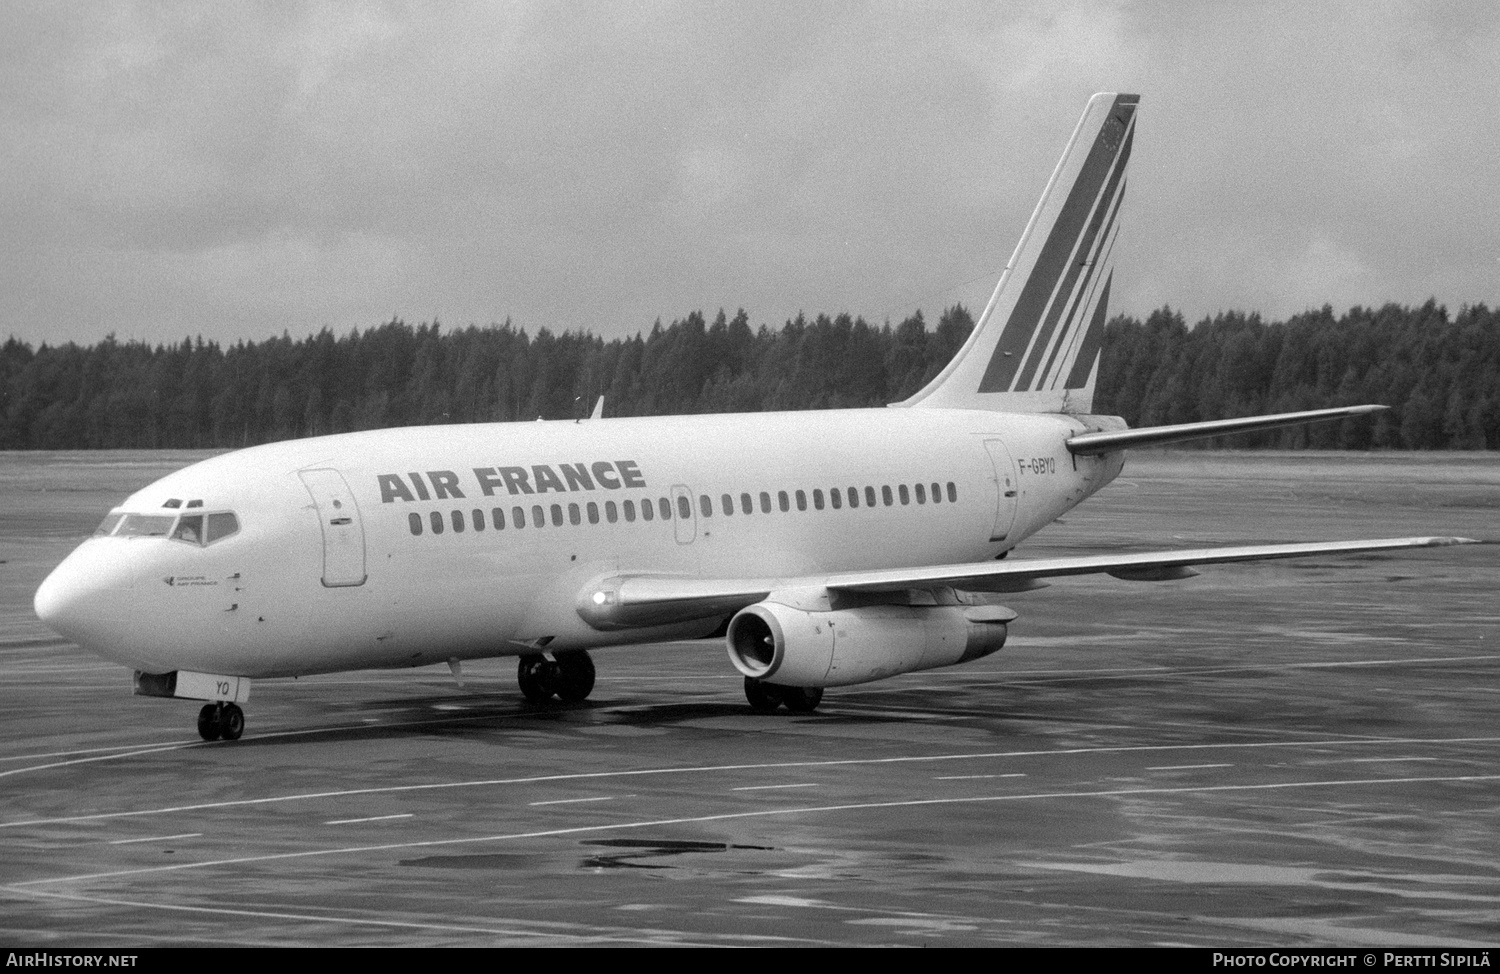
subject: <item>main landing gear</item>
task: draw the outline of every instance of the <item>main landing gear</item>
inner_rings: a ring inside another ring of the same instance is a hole
[[[242,710],[237,704],[220,702],[207,704],[200,710],[197,724],[200,735],[206,741],[221,739],[228,741],[238,740],[244,731],[244,715]]]
[[[518,668],[518,683],[523,694],[530,703],[540,704],[556,696],[565,703],[581,702],[589,696],[595,684],[595,667],[587,651],[558,652],[552,660],[541,654],[520,657]]]
[[[744,683],[746,696],[752,708],[758,712],[772,712],[784,704],[788,710],[797,713],[810,713],[820,704],[823,694],[823,689],[819,687],[805,688],[781,686],[746,677]]]

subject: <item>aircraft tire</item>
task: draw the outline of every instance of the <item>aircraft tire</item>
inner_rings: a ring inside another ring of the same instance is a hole
[[[219,719],[220,730],[222,739],[226,741],[234,741],[239,739],[243,733],[245,721],[242,709],[235,704],[231,703],[223,706]]]
[[[798,713],[809,713],[815,710],[821,701],[823,694],[823,688],[817,687],[810,688],[783,688],[783,701],[790,711]]]
[[[758,712],[772,712],[779,708],[783,701],[783,688],[748,677],[746,677],[744,683],[745,695],[752,708]]]
[[[576,703],[587,699],[595,685],[596,671],[590,655],[585,650],[557,654],[554,666],[555,682],[557,695],[563,702]]]
[[[522,694],[530,703],[537,704],[544,703],[552,697],[555,691],[556,677],[556,664],[540,655],[521,656],[518,666],[518,681]]]
[[[207,704],[200,710],[197,721],[197,728],[200,735],[205,741],[218,740],[222,732],[218,704]]]

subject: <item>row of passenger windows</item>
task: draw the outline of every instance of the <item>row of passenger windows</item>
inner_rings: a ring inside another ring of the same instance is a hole
[[[958,491],[954,482],[925,484],[870,486],[811,490],[779,491],[774,495],[767,491],[758,492],[759,513],[799,511],[816,510],[903,505],[945,502],[956,503]],[[668,498],[614,501],[542,505],[515,506],[510,509],[510,527],[518,528],[547,526],[549,517],[552,526],[598,524],[602,518],[609,523],[645,521],[693,518],[691,499],[683,493],[673,500]],[[485,511],[475,508],[467,516],[463,510],[451,510],[447,523],[456,534],[471,526],[477,532],[487,528]],[[489,511],[489,527],[500,531],[508,527],[505,509],[496,506]],[[749,491],[738,494],[738,514],[749,515],[756,511],[756,499]],[[720,495],[718,511],[725,517],[737,514],[735,496],[727,493]],[[427,522],[433,534],[442,534],[446,528],[443,512],[430,511]],[[715,515],[714,500],[708,495],[698,495],[700,516],[707,518]],[[421,513],[412,512],[408,514],[411,534],[420,536],[425,529]]]

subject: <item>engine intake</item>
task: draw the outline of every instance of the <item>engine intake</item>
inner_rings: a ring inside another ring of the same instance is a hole
[[[987,656],[1003,647],[1014,611],[996,606],[871,606],[829,611],[808,611],[767,600],[744,608],[730,620],[725,641],[732,664],[745,676],[784,686],[823,687],[863,683],[903,673],[952,665]]]

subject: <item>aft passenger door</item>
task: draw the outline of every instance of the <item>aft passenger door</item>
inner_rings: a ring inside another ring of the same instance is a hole
[[[344,478],[338,471],[331,469],[299,470],[299,476],[312,497],[318,513],[322,536],[324,557],[322,583],[326,587],[349,587],[362,585],[367,578],[365,566],[365,540],[358,508]]]
[[[1013,458],[1004,443],[998,439],[985,439],[984,444],[995,470],[997,491],[995,520],[989,541],[1000,541],[1006,538],[1010,532],[1016,515],[1018,487],[1017,474]]]

